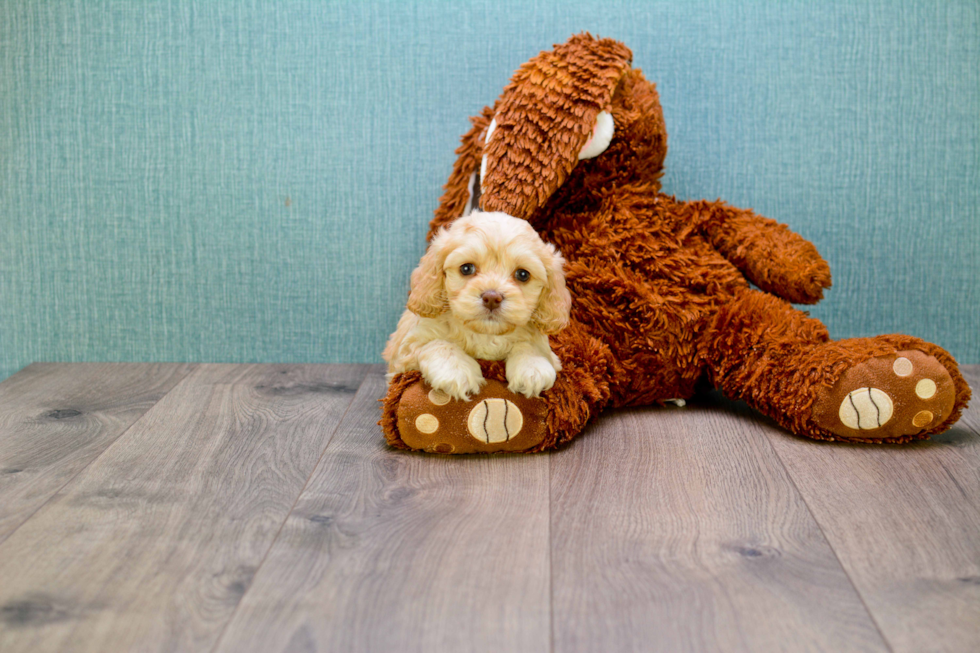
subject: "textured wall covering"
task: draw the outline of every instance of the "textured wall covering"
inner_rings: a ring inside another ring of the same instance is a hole
[[[0,2],[0,378],[35,360],[375,361],[405,302],[408,275],[424,248],[423,235],[469,115],[494,99],[518,64],[581,29],[622,39],[660,90],[671,140],[665,189],[683,198],[720,197],[785,222],[816,243],[835,271],[835,286],[814,311],[838,337],[903,330],[936,341],[970,364],[980,360],[980,7],[974,0],[931,2],[593,2],[525,0],[477,4],[425,0],[392,2],[32,1]]]

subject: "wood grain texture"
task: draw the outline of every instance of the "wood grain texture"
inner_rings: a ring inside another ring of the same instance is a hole
[[[203,365],[173,389],[97,459],[0,546],[0,647],[4,652],[27,651],[207,650],[212,647],[246,589],[365,375],[366,366],[239,366]]]
[[[971,366],[964,366],[963,370],[964,376],[971,388],[973,396],[971,402],[971,407],[967,408],[960,422],[975,434],[980,434],[980,365],[973,365]]]
[[[648,651],[887,650],[881,637],[818,527],[766,440],[715,405],[696,403],[687,408],[639,409],[606,414],[590,431],[552,461],[552,568],[555,651]]]
[[[40,501],[0,545],[0,650],[434,651],[819,650],[980,651],[980,410],[970,409],[953,429],[929,442],[894,447],[815,442],[790,435],[741,405],[709,395],[683,409],[641,409],[608,413],[570,447],[550,455],[443,457],[389,450],[376,424],[384,381],[378,366],[154,365],[33,365],[0,385],[0,469],[37,470],[26,486],[0,475],[0,515],[17,501]],[[974,389],[980,384],[980,366],[964,369]]]
[[[368,377],[216,650],[221,651],[545,651],[549,648],[548,455],[451,457],[411,453],[389,449],[379,434],[377,399],[384,393],[384,380],[380,373]]]
[[[949,431],[924,442],[898,446],[878,446],[816,443],[791,436],[760,421],[759,430],[769,439],[822,528],[893,651],[980,651],[980,438],[977,433],[978,411],[975,406]],[[967,372],[975,393],[978,378],[976,365]]]
[[[39,363],[31,365],[0,384],[0,542],[2,542],[67,482],[100,454],[194,368],[191,364],[129,364],[121,363],[61,364]]]

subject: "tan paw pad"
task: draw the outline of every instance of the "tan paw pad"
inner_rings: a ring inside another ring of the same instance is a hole
[[[489,444],[508,441],[519,433],[523,425],[523,416],[520,410],[515,404],[508,400],[500,398],[489,398],[478,403],[470,412],[467,422],[467,428],[470,434],[476,439]]]
[[[951,414],[955,400],[955,388],[949,372],[935,357],[918,350],[905,350],[891,355],[870,359],[855,365],[842,374],[833,388],[821,391],[813,407],[813,418],[818,425],[837,436],[853,439],[888,440],[914,436],[938,425]]]
[[[891,398],[884,392],[877,388],[864,387],[850,392],[841,403],[839,410],[839,415],[841,422],[851,429],[867,430],[880,428],[890,420],[894,409],[894,405]]]
[[[420,381],[408,387],[403,393],[396,412],[398,434],[404,444],[412,449],[441,454],[458,454],[526,451],[540,444],[544,438],[547,421],[547,404],[540,398],[531,399],[510,392],[504,382],[489,379],[477,396],[471,401],[456,400]]]

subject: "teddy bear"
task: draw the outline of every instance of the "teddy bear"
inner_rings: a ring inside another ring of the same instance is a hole
[[[417,370],[393,375],[382,403],[381,428],[390,446],[436,453],[535,452],[563,446],[605,409],[682,402],[706,381],[732,399],[742,401],[796,435],[822,440],[874,443],[905,443],[945,431],[957,420],[972,394],[951,355],[938,346],[905,334],[834,340],[823,323],[791,305],[817,303],[831,283],[830,268],[810,242],[773,220],[719,201],[681,201],[660,190],[668,137],[656,88],[632,62],[632,52],[620,42],[583,33],[532,58],[518,69],[496,103],[472,119],[431,225],[429,236],[475,210],[502,212],[526,221],[565,257],[565,282],[573,300],[568,326],[549,337],[562,366],[552,387],[535,398],[509,392],[502,361],[478,360],[486,385],[466,402],[433,390]]]

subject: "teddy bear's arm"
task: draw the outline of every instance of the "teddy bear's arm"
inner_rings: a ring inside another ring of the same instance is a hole
[[[739,209],[720,202],[697,201],[686,203],[685,212],[690,212],[691,222],[721,254],[739,269],[753,283],[761,289],[794,303],[813,304],[822,299],[824,289],[832,286],[830,269],[813,244],[791,231],[787,226],[756,214],[750,210]]]

